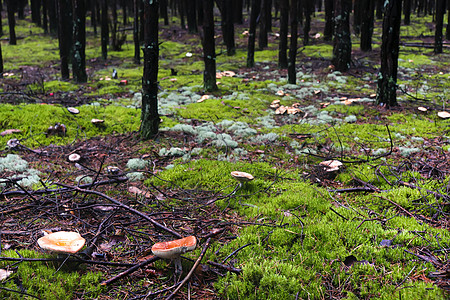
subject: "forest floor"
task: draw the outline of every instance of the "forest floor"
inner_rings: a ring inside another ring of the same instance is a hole
[[[381,21],[376,22],[373,52],[360,52],[357,36],[353,34],[352,67],[347,73],[335,72],[330,62],[332,45],[322,39],[323,13],[317,13],[313,19],[310,45],[299,47],[296,85],[287,85],[286,71],[277,67],[277,20],[269,37],[269,48],[256,52],[254,68],[245,68],[247,36],[245,23],[236,27],[237,54],[233,58],[221,53],[217,60],[219,92],[205,93],[202,86],[202,50],[199,36],[180,28],[176,17],[169,26],[161,25],[160,97],[161,131],[157,139],[145,142],[139,139],[141,66],[134,65],[132,39],[130,35],[122,51],[110,51],[107,62],[100,58],[99,38],[88,29],[87,61],[89,82],[83,85],[59,80],[57,40],[30,23],[30,17],[18,22],[19,45],[11,46],[1,40],[6,72],[0,82],[0,167],[0,212],[1,270],[10,271],[1,282],[0,296],[5,298],[74,299],[132,299],[170,297],[177,287],[171,262],[153,259],[150,249],[154,243],[175,238],[174,234],[198,237],[198,248],[193,252],[184,254],[182,280],[190,271],[195,261],[202,260],[185,285],[175,293],[175,298],[216,299],[362,299],[445,299],[450,289],[449,154],[448,120],[437,117],[437,112],[445,111],[450,93],[450,54],[447,43],[443,54],[436,55],[426,46],[433,41],[431,17],[415,18],[411,25],[403,28],[399,71],[399,106],[389,109],[376,105],[374,97],[378,70]],[[46,231],[77,230],[86,240],[86,247],[78,254],[67,257],[44,253],[35,243]],[[244,184],[237,183],[229,174],[235,170],[251,173],[256,179]],[[319,163],[333,158],[345,164],[337,171],[331,171]],[[223,52],[217,18],[217,53]],[[76,164],[67,159],[74,152],[82,157]],[[275,100],[290,110],[281,114]],[[81,113],[70,114],[66,107],[76,107]],[[91,118],[104,119],[101,125],[91,124]],[[54,130],[55,124],[64,124],[64,132]],[[139,268],[126,274],[120,272],[140,264]],[[118,79],[110,78],[114,68],[118,71]],[[15,146],[9,141],[19,139]]]

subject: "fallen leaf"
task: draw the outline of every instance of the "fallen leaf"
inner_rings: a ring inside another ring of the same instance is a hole
[[[0,133],[1,136],[9,135],[10,134],[23,132],[21,130],[17,129],[8,129]]]

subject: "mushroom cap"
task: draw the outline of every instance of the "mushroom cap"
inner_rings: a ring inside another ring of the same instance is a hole
[[[242,182],[246,182],[250,181],[254,179],[254,176],[248,173],[239,171],[233,171],[232,173],[231,171],[231,176],[237,180],[237,181]]]
[[[326,160],[328,161],[323,161],[318,164],[325,167],[327,172],[330,172],[337,171],[343,166],[342,162],[341,162],[337,160]]]
[[[92,120],[91,118],[91,123],[94,124],[99,124],[104,123],[104,120],[100,119],[93,118]]]
[[[75,114],[79,114],[80,112],[77,108],[71,107],[67,107],[67,109],[70,113]]]
[[[152,246],[152,252],[155,256],[166,259],[171,259],[179,257],[180,255],[193,250],[196,248],[197,240],[195,236],[189,236],[184,238],[176,240],[164,242],[157,243]]]
[[[80,155],[76,153],[71,153],[73,154],[70,154],[68,158],[70,162],[78,162],[81,158],[81,156]]]
[[[441,111],[436,114],[441,118],[444,119],[450,118],[450,113],[446,111]]]
[[[419,111],[426,112],[428,109],[425,107],[420,106],[420,107],[417,108]]]
[[[20,141],[19,140],[14,138],[15,139],[11,139],[7,141],[7,146],[11,148],[16,148],[20,143]]]
[[[45,250],[62,253],[73,254],[79,251],[85,244],[85,240],[80,234],[76,232],[59,231],[44,236],[38,239],[37,242],[40,247]]]

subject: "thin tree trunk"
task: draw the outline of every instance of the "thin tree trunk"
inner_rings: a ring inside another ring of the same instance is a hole
[[[290,32],[291,34],[289,51],[288,70],[288,83],[292,84],[296,84],[296,61],[297,49],[298,27],[298,16],[297,11],[298,5],[297,0],[290,0],[290,17],[289,15],[290,22]]]
[[[380,20],[381,19],[383,18],[384,6],[384,4],[385,0],[376,0],[376,19]]]
[[[328,41],[332,40],[333,36],[334,26],[334,0],[325,0],[325,23],[324,36],[324,40]]]
[[[234,9],[235,0],[222,0],[221,6],[222,8],[222,28],[224,40],[225,44],[227,48],[227,55],[230,56],[234,55],[236,52],[235,45],[234,22],[233,17],[234,19],[234,14],[233,7]]]
[[[374,24],[374,0],[360,0],[360,11],[362,16],[364,16],[361,21],[361,26],[360,47],[361,51],[372,51],[372,39]]]
[[[279,45],[278,66],[279,68],[286,69],[288,66],[287,49],[288,41],[289,15],[289,0],[280,0],[279,5],[280,3],[280,40]]]
[[[360,0],[358,1],[354,1],[353,6],[353,29],[356,35],[358,35],[360,34],[362,18],[363,18],[367,17],[363,14],[361,5],[363,4],[361,3],[367,0]]]
[[[85,55],[86,35],[85,27],[86,5],[85,0],[72,0],[73,12],[73,49],[72,66],[73,76],[74,80],[78,83],[83,83],[87,82],[86,63]]]
[[[303,0],[303,11],[305,19],[304,23],[303,24],[303,34],[304,34],[303,38],[303,42],[304,46],[309,45],[309,34],[311,27],[311,20],[312,8],[314,7],[314,3],[311,3],[315,0]]]
[[[90,13],[91,19],[91,25],[93,29],[94,36],[97,36],[97,26],[96,9],[96,4],[97,0],[91,0],[90,3],[90,9],[91,15]]]
[[[102,57],[105,61],[107,58],[108,49],[109,37],[108,16],[108,9],[107,0],[101,0],[101,6],[102,4],[101,11],[101,41]]]
[[[58,25],[56,13],[56,1],[58,0],[47,0],[47,5],[49,25],[49,32],[53,35],[57,35]]]
[[[0,44],[0,78],[4,78],[3,77],[4,68],[3,61],[1,46],[1,42]]]
[[[9,44],[12,45],[17,45],[17,42],[15,30],[15,14],[14,16],[15,8],[15,0],[7,0],[7,13],[8,17],[9,33]]]
[[[447,18],[446,37],[447,38],[445,39],[450,40],[450,1],[448,1],[447,10],[448,11]]]
[[[144,1],[144,64],[142,84],[142,105],[141,118],[140,135],[143,140],[147,140],[154,137],[158,134],[160,121],[158,110],[158,101],[157,97],[158,89],[158,58],[159,54],[158,31],[159,9],[159,0],[154,0],[152,1]]]
[[[179,0],[178,7],[178,9],[180,17],[180,25],[183,30],[187,29],[186,28],[185,18],[186,14],[186,0]]]
[[[164,21],[164,25],[169,25],[168,8],[168,4],[167,0],[160,0],[160,11],[161,17],[162,17]]]
[[[133,26],[133,31],[134,51],[134,61],[136,64],[140,64],[140,52],[139,31],[139,6],[140,0],[133,0],[134,15]]]
[[[48,17],[47,12],[48,0],[42,0],[42,27],[44,31],[44,33],[48,33]]]
[[[243,24],[243,0],[235,0],[236,2],[234,13],[234,20],[236,24]]]
[[[381,57],[381,66],[377,86],[377,103],[386,105],[388,107],[396,106],[397,104],[396,96],[397,84],[397,76],[399,47],[400,27],[401,19],[401,0],[386,0],[386,4],[384,14],[382,34]]]
[[[411,6],[411,0],[404,0],[403,12],[404,14],[404,24],[406,25],[410,25]]]
[[[36,24],[37,26],[41,26],[41,19],[40,8],[41,0],[31,0],[30,7],[31,8],[32,22]]]
[[[443,23],[445,11],[445,0],[436,0],[436,17],[435,38],[435,45],[434,52],[435,54],[439,54],[443,52]]]
[[[250,28],[249,26],[248,48],[247,59],[247,64],[246,64],[249,68],[253,67],[255,62],[254,59],[255,45],[256,29],[257,19],[259,15],[260,11],[261,4],[261,0],[252,0],[251,3]]]
[[[198,32],[197,21],[197,15],[196,2],[195,0],[191,0],[187,2],[187,18],[188,28],[188,32],[193,34]]]
[[[203,16],[203,28],[202,41],[203,47],[205,68],[204,75],[204,88],[206,92],[210,92],[214,91],[218,89],[216,83],[216,56],[215,52],[214,29],[214,16],[213,14],[214,0],[203,0],[203,7],[204,11]]]
[[[258,46],[259,50],[262,50],[268,46],[268,35],[266,19],[266,7],[268,4],[268,0],[262,0],[261,3],[261,10],[259,20],[259,29],[260,27],[259,33]]]
[[[72,6],[70,0],[58,0],[56,4],[57,4],[58,23],[58,32],[59,48],[61,67],[61,76],[64,81],[70,78],[69,64],[70,60],[70,51],[72,43],[72,31],[73,27],[72,22]]]
[[[3,36],[4,32],[3,33],[2,17],[2,13],[1,13],[3,10],[3,5],[1,0],[0,3],[0,37]]]
[[[349,69],[351,60],[351,42],[349,21],[349,17],[351,9],[351,0],[335,0],[334,4],[335,10],[335,30],[333,46],[333,57],[332,61],[337,71],[346,71]]]

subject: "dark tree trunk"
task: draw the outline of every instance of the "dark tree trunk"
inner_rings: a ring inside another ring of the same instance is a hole
[[[332,40],[334,28],[334,0],[325,0],[325,23],[324,36],[324,40],[328,41]]]
[[[25,18],[24,15],[24,9],[27,3],[27,1],[23,0],[15,0],[17,1],[17,5],[18,19],[23,20]]]
[[[439,54],[443,52],[443,23],[445,11],[445,0],[436,0],[436,17],[435,38],[435,45],[434,52],[435,54]]]
[[[111,6],[110,8],[111,10],[112,20],[110,28],[111,32],[111,45],[112,51],[116,51],[120,50],[120,48],[118,42],[118,35],[117,28],[118,24],[117,7],[117,0],[109,0]]]
[[[396,106],[397,104],[396,96],[397,84],[397,76],[400,32],[401,14],[402,5],[401,0],[386,0],[386,4],[384,14],[382,34],[381,57],[381,66],[377,86],[377,103],[386,105],[388,107]]]
[[[259,50],[262,50],[268,46],[268,35],[266,19],[266,5],[268,5],[268,0],[261,0],[261,7],[259,19],[259,31],[258,46]]]
[[[296,84],[296,62],[297,48],[298,26],[298,16],[297,11],[298,5],[297,0],[290,0],[290,13],[289,17],[290,23],[290,32],[291,34],[289,51],[288,72],[288,83],[292,84]]]
[[[123,21],[123,25],[124,27],[128,25],[128,20],[127,9],[127,5],[128,1],[126,0],[121,0],[122,13]]]
[[[234,9],[235,0],[222,0],[221,5],[222,11],[221,9],[222,17],[222,27],[224,42],[227,48],[227,55],[230,56],[234,55],[236,52],[235,45],[234,22],[234,12],[233,7]]]
[[[141,119],[140,134],[142,139],[147,140],[154,137],[158,134],[160,121],[158,110],[158,101],[157,97],[158,89],[158,58],[159,54],[158,31],[159,9],[159,0],[154,0],[152,1],[144,1],[144,51],[144,66],[142,84],[142,100]]]
[[[235,5],[234,16],[234,20],[236,24],[243,24],[243,0],[235,0],[236,6]]]
[[[196,0],[197,9],[197,24],[203,24],[203,0]],[[194,1],[196,1],[195,0],[191,0]]]
[[[279,47],[278,66],[279,68],[286,69],[288,66],[287,49],[288,41],[289,15],[289,0],[280,0],[279,5],[280,3],[280,38]]]
[[[57,35],[58,25],[56,13],[56,1],[58,0],[47,0],[47,4],[49,25],[49,32],[53,35]]]
[[[404,0],[403,10],[404,14],[404,24],[406,25],[410,25],[411,6],[411,0]]]
[[[448,11],[447,18],[448,22],[447,20],[446,35],[446,39],[449,40],[450,40],[450,1],[448,1],[447,10]]]
[[[259,15],[261,6],[261,0],[252,0],[251,3],[251,8],[250,23],[249,30],[248,45],[247,62],[246,66],[250,68],[254,66],[255,39],[256,33],[256,29],[257,19]]]
[[[40,12],[41,0],[31,0],[30,6],[31,10],[31,14],[32,22],[36,24],[37,26],[41,26],[41,16]]]
[[[48,0],[42,0],[42,27],[44,31],[44,33],[48,33],[48,17],[47,12]]]
[[[70,60],[70,53],[72,42],[72,32],[73,28],[72,19],[72,6],[70,0],[58,0],[56,4],[57,4],[58,21],[58,31],[59,49],[61,65],[61,76],[64,81],[70,78],[69,64]]]
[[[363,18],[367,17],[363,14],[362,13],[361,8],[362,2],[367,1],[365,0],[357,0],[359,1],[354,1],[353,8],[354,15],[353,18],[353,29],[356,35],[359,35],[360,33],[362,18],[363,16]]]
[[[361,51],[372,51],[372,38],[374,26],[374,0],[360,0],[360,7],[361,15],[364,16],[361,21],[361,27],[360,46]]]
[[[272,32],[272,0],[266,0],[267,4],[265,8],[265,21],[267,29],[268,32]]]
[[[9,44],[12,45],[17,45],[17,42],[15,30],[15,9],[16,7],[15,0],[7,0],[7,11],[9,30]]]
[[[305,19],[303,25],[303,35],[304,33],[303,39],[303,43],[305,46],[309,44],[309,34],[311,27],[311,18],[312,10],[314,6],[313,0],[302,0],[303,2],[303,12]]]
[[[136,64],[140,64],[140,51],[139,30],[139,6],[142,1],[140,0],[133,0],[134,19],[133,22],[133,31],[134,51],[134,61]]]
[[[203,20],[203,28],[202,41],[203,47],[205,68],[204,75],[204,88],[206,92],[210,92],[214,91],[218,89],[216,83],[216,56],[215,52],[214,29],[214,16],[213,14],[214,0],[203,0],[203,7],[204,11]]]
[[[89,4],[90,4],[90,7],[91,25],[93,29],[94,36],[97,36],[97,18],[96,9],[97,5],[96,4],[97,0],[91,0]]]
[[[3,61],[1,46],[1,42],[0,44],[0,78],[4,78],[3,77],[4,68]]]
[[[385,0],[376,0],[376,19],[381,20],[383,17],[384,8],[384,4]]]
[[[107,59],[108,45],[109,41],[109,37],[108,16],[108,9],[107,0],[101,0],[101,6],[102,4],[101,11],[101,41],[102,57],[105,61]]]
[[[335,31],[333,43],[333,57],[332,61],[334,65],[336,70],[343,72],[348,70],[350,65],[351,59],[351,41],[349,23],[349,17],[351,9],[352,0],[335,0],[334,4],[335,10]]]
[[[183,30],[187,29],[186,28],[185,18],[186,14],[186,0],[179,0],[178,6],[178,10],[180,15],[180,25]]]
[[[192,0],[187,2],[187,14],[188,32],[191,33],[196,33],[198,32],[197,21],[197,16],[196,1],[194,0]]]
[[[3,10],[2,0],[1,2],[0,0],[0,37],[3,36],[4,32],[3,33],[2,17],[2,13],[1,13]]]
[[[73,76],[74,80],[78,83],[82,83],[87,82],[86,65],[85,56],[86,34],[85,27],[86,5],[85,0],[72,0],[73,12],[73,47],[72,66]]]
[[[164,21],[164,25],[169,25],[168,8],[168,4],[167,0],[160,0],[160,14]]]

